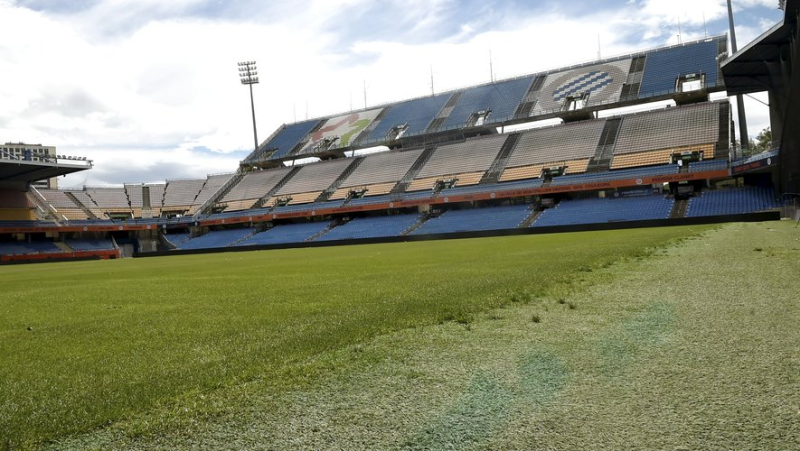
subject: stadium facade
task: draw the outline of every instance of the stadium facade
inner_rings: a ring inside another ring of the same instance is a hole
[[[673,224],[709,221],[776,218],[784,194],[797,185],[798,129],[786,126],[796,115],[797,102],[786,101],[799,93],[791,71],[797,59],[789,42],[797,36],[797,2],[788,1],[785,20],[733,56],[729,55],[724,35],[384,105],[282,125],[241,162],[235,172],[155,184],[132,184],[119,188],[85,187],[79,190],[16,188],[14,205],[0,205],[0,260],[9,262],[69,258],[114,258],[118,256],[401,240]],[[736,146],[730,104],[726,99],[711,101],[711,94],[727,91],[729,95],[763,89],[766,84],[773,104],[774,147],[756,155],[742,155]],[[755,64],[748,60],[763,47],[774,51],[776,60]],[[535,128],[536,121],[558,118],[560,125]],[[638,105],[642,112],[619,114],[618,108]],[[363,155],[358,151],[380,146],[387,150]],[[650,104],[669,100],[668,107]],[[296,164],[314,158],[316,163]]]

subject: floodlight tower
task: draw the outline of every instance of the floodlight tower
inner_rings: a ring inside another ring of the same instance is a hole
[[[254,138],[254,151],[258,150],[258,144],[256,124],[253,95],[253,90],[252,85],[260,82],[257,76],[257,69],[255,61],[238,62],[241,83],[244,85],[248,85],[250,93]]]
[[[742,95],[736,95],[740,134],[740,144],[742,149],[749,149],[749,138],[747,128],[746,114]],[[735,54],[738,51],[736,38],[734,21],[731,0],[727,0],[731,43],[731,55]]]

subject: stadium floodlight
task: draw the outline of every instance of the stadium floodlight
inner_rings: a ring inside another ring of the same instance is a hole
[[[238,62],[241,84],[249,86],[250,95],[254,137],[254,153],[258,148],[258,144],[256,124],[254,107],[253,92],[252,85],[259,83],[257,68],[255,61]]]

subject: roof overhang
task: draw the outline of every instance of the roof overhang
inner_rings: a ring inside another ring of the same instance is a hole
[[[781,63],[783,48],[789,42],[796,25],[797,2],[793,0],[787,0],[785,7],[784,19],[732,55],[721,64],[721,68],[728,94],[733,95],[749,94],[773,89],[779,81],[774,79],[770,67]]]
[[[90,169],[92,165],[84,164],[62,163],[52,163],[17,160],[0,160],[0,183],[11,183],[16,184],[33,182]]]

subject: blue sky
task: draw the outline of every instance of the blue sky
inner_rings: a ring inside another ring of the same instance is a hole
[[[496,78],[505,78],[595,60],[599,52],[607,57],[727,32],[726,2],[714,0],[505,1],[493,0],[310,0],[285,2],[189,0],[0,0],[0,140],[56,145],[59,152],[94,159],[95,169],[60,180],[61,186],[118,184],[128,182],[156,182],[178,178],[199,178],[211,173],[232,172],[253,146],[248,91],[238,83],[237,61],[258,60],[261,83],[255,86],[257,120],[260,140],[268,137],[280,124],[364,107],[364,86],[368,105],[430,94],[432,70],[436,92],[489,81],[489,52]],[[782,18],[775,0],[734,0],[740,48]],[[768,125],[766,108],[747,98],[749,125],[753,133]]]

